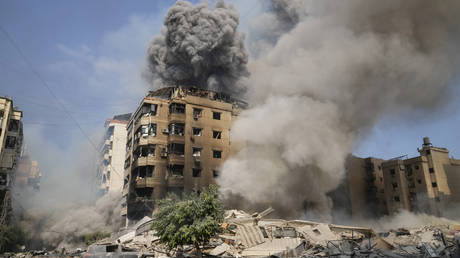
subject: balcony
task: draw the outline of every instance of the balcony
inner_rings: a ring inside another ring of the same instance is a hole
[[[169,187],[182,187],[184,184],[184,177],[182,176],[169,176],[167,180],[167,183]]]
[[[147,177],[145,178],[137,178],[136,181],[136,188],[143,188],[147,187],[152,188],[154,186],[154,182],[159,180],[153,180],[155,179],[151,177]]]
[[[172,153],[168,155],[168,161],[171,163],[183,163],[185,159],[184,156],[185,155],[179,154],[174,154]]]

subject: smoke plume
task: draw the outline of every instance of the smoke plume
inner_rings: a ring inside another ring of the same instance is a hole
[[[155,87],[171,85],[192,86],[235,94],[244,91],[239,81],[240,77],[247,75],[246,65],[248,61],[248,54],[244,47],[244,35],[238,32],[239,17],[235,8],[231,5],[225,5],[223,1],[217,1],[214,9],[209,9],[206,3],[202,3],[195,5],[185,1],[177,1],[169,10],[164,20],[164,26],[163,33],[153,39],[148,47],[147,54],[148,70],[146,74]]]
[[[252,107],[242,113],[232,127],[232,141],[246,143],[246,147],[224,164],[222,174],[218,181],[224,191],[233,196],[242,196],[254,203],[276,203],[281,213],[310,218],[330,219],[331,203],[326,194],[337,187],[344,173],[345,157],[382,117],[408,111],[420,110],[430,112],[446,102],[452,86],[453,74],[458,67],[458,38],[460,30],[460,2],[453,0],[439,2],[433,1],[378,1],[356,0],[343,2],[331,1],[286,1],[276,0],[268,12],[252,22],[252,30],[258,32],[249,37],[257,44],[251,44],[251,50],[257,47],[257,59],[250,60],[247,98]]]

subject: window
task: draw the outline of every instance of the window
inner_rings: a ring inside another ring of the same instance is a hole
[[[202,128],[195,128],[195,126],[192,130],[193,136],[201,136],[202,134]]]
[[[154,171],[155,166],[140,166],[142,167],[138,167],[134,173],[134,175],[138,176],[140,178],[153,177]]]
[[[395,196],[394,199],[394,201],[399,202],[400,202],[400,197],[399,196]]]
[[[429,173],[434,173],[434,168],[429,168]]]
[[[171,165],[169,168],[169,175],[175,177],[183,177],[183,173],[184,165]]]
[[[216,170],[213,170],[213,177],[215,178],[219,176],[220,175],[220,171]]]
[[[178,135],[183,136],[184,134],[184,130],[185,124],[181,123],[170,123],[168,127],[170,135]]]
[[[19,131],[19,121],[17,120],[10,120],[9,126],[8,129],[10,131],[15,132]]]
[[[176,113],[180,114],[184,114],[185,112],[185,104],[175,103],[171,103],[169,107],[170,111],[171,114]]]
[[[148,115],[155,116],[157,113],[157,104],[144,103],[141,109],[141,115]]]
[[[435,197],[435,201],[438,202],[440,202],[440,197]]]
[[[200,157],[201,155],[201,148],[193,147],[192,150],[192,156],[195,157]]]
[[[418,184],[421,184],[423,182],[421,181],[423,180],[419,179],[417,180]]]
[[[217,150],[213,150],[213,158],[219,158],[219,160],[222,156],[222,151]]]
[[[219,112],[213,112],[213,119],[217,120],[221,120],[221,113]]]
[[[16,145],[16,137],[12,136],[7,136],[5,146],[5,148],[10,149],[14,149]]]
[[[436,182],[432,182],[432,187],[437,187],[437,183]]]
[[[110,171],[107,171],[107,180],[110,180]]]
[[[430,155],[431,153],[431,151],[430,150],[426,150],[426,155]]]
[[[193,108],[193,118],[196,120],[200,117],[202,116],[202,109],[197,108]]]
[[[415,165],[415,169],[418,170],[419,168],[419,166],[417,165]]]
[[[197,168],[193,168],[192,173],[193,171],[193,177],[200,177],[201,175],[201,169]]]
[[[390,169],[390,173],[393,177],[395,174],[395,169]]]
[[[395,191],[397,189],[398,185],[397,183],[392,183],[393,190]]]
[[[213,138],[216,139],[221,139],[221,136],[222,132],[220,131],[213,131]]]
[[[184,144],[176,143],[170,143],[168,146],[169,153],[172,154],[180,155],[184,155]]]

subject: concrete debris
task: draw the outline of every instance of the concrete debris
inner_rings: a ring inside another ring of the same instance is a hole
[[[428,225],[417,228],[400,228],[384,232],[376,232],[370,228],[346,226],[299,220],[265,219],[263,218],[274,210],[270,208],[262,212],[250,214],[243,211],[233,210],[227,211],[221,234],[211,239],[202,249],[203,254],[208,257],[301,257],[305,258],[320,257],[415,257],[460,257],[460,225]],[[193,246],[183,246],[175,250],[169,250],[167,246],[161,243],[151,228],[152,218],[146,217],[129,229],[109,239],[102,240],[84,250],[80,250],[72,252],[56,251],[51,252],[39,251],[17,254],[13,257],[30,257],[57,254],[68,257],[85,255],[91,257],[95,256],[124,257],[196,257],[196,251]]]

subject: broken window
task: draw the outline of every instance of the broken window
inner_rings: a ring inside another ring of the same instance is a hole
[[[216,170],[213,170],[213,177],[215,178],[219,176],[220,175],[220,171]]]
[[[102,183],[105,184],[107,180],[105,173],[103,176]]]
[[[5,146],[5,148],[10,149],[14,149],[16,145],[16,137],[12,136],[7,136]]]
[[[181,123],[170,123],[168,127],[170,135],[178,135],[183,136],[184,134],[184,132],[185,124]]]
[[[130,165],[130,157],[129,154],[125,161],[124,166],[125,169],[129,167]]]
[[[395,196],[394,199],[394,201],[399,202],[400,202],[400,197],[399,196]]]
[[[202,134],[202,128],[199,128],[193,127],[192,132],[193,130],[193,136],[201,136]]]
[[[107,171],[107,180],[110,180],[110,171]]]
[[[141,115],[148,115],[155,116],[157,113],[157,104],[144,103],[141,109]]]
[[[135,191],[136,196],[139,197],[151,197],[153,193],[153,188],[136,188]]]
[[[168,150],[169,154],[184,155],[184,144],[176,143],[170,143],[168,146]]]
[[[432,154],[431,153],[431,151],[430,150],[426,150],[426,155]]]
[[[169,166],[169,175],[175,177],[183,177],[183,175],[184,165],[176,165],[178,164]]]
[[[1,173],[0,176],[0,185],[7,185],[7,174],[3,173]]]
[[[436,182],[432,182],[432,187],[437,187],[437,183]]]
[[[192,170],[193,174],[192,173],[193,177],[200,177],[201,175],[201,169],[197,168],[193,168]]]
[[[434,168],[429,168],[429,173],[434,173]]]
[[[420,185],[422,182],[422,180],[418,179],[417,181]]]
[[[395,169],[390,169],[390,173],[393,177],[395,174]]]
[[[419,168],[419,166],[417,165],[415,165],[415,169],[418,170]]]
[[[221,113],[219,112],[213,112],[213,119],[217,120],[221,120]]]
[[[10,120],[10,121],[9,125],[8,130],[12,132],[18,132],[19,130],[19,120]]]
[[[171,103],[169,107],[170,111],[171,114],[175,113],[184,114],[185,112],[185,104],[177,103]]]
[[[216,139],[221,139],[221,136],[222,132],[220,131],[213,131],[213,138]]]
[[[153,177],[154,167],[155,166],[142,166],[137,168],[135,173],[133,174],[136,175],[140,178]]]
[[[397,189],[398,185],[397,183],[392,183],[393,190],[395,191]]]
[[[192,150],[192,156],[195,157],[200,157],[201,155],[201,148],[195,147],[193,147]]]
[[[222,151],[218,150],[213,150],[213,158],[219,158],[219,160],[222,156]]]
[[[196,120],[200,117],[202,116],[202,109],[197,108],[193,108],[193,118]]]

